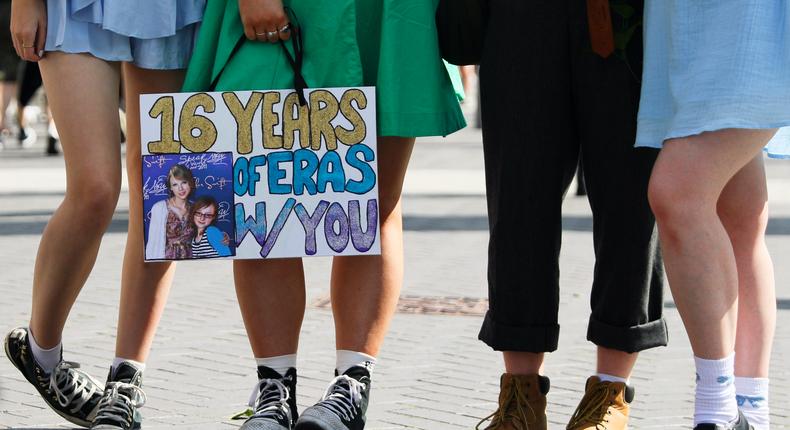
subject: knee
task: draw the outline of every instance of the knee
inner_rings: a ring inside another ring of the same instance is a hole
[[[757,240],[761,240],[765,233],[769,218],[767,204],[767,198],[761,197],[759,192],[745,200],[741,200],[737,202],[729,201],[720,201],[717,210],[720,219],[732,241],[740,241],[753,242]]]
[[[85,220],[90,224],[95,224],[104,228],[110,221],[115,210],[118,200],[120,192],[120,181],[115,182],[111,181],[97,181],[87,184],[82,184],[72,191],[67,192],[67,200],[70,200],[73,208],[79,215],[81,219]]]
[[[661,224],[672,224],[683,219],[692,213],[694,209],[693,205],[688,197],[690,193],[685,190],[677,182],[667,178],[654,176],[651,180],[648,187],[648,201],[657,221]]]

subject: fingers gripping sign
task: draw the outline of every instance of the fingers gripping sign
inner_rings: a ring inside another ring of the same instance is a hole
[[[11,23],[10,29],[15,49],[18,55],[23,59],[29,61],[39,61],[43,56],[47,30],[47,11],[43,0],[26,0],[12,2]]]
[[[243,25],[246,38],[250,40],[256,40],[264,42],[275,43],[281,40],[289,40],[291,29],[289,21],[281,0],[238,0],[241,19]]]

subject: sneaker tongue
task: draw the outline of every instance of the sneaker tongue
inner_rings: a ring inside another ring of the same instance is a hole
[[[136,381],[141,373],[139,369],[130,363],[126,362],[122,362],[115,370],[111,381],[117,382],[132,383],[138,384],[132,381]]]
[[[258,366],[258,379],[281,379],[286,375],[281,375],[280,373],[273,369],[266,366]]]
[[[370,373],[368,369],[364,367],[360,366],[353,366],[347,370],[344,374],[358,381],[362,379],[363,377],[370,378]]]

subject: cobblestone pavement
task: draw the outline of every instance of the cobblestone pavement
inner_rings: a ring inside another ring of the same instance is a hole
[[[475,339],[485,307],[485,256],[487,240],[480,132],[471,128],[445,139],[427,139],[417,144],[404,190],[406,273],[401,311],[396,315],[376,369],[368,429],[469,429],[495,408],[501,357]],[[255,382],[254,365],[232,288],[230,263],[212,262],[181,264],[148,364],[145,384],[148,401],[144,409],[146,429],[173,428],[220,429],[239,426],[228,418],[242,409]],[[0,332],[25,324],[29,315],[32,268],[41,230],[63,195],[64,177],[61,157],[44,158],[42,145],[22,150],[10,146],[0,154]],[[545,370],[553,382],[548,413],[552,429],[562,429],[582,393],[584,381],[594,368],[594,347],[585,340],[589,288],[593,266],[591,219],[586,199],[568,195],[564,215],[564,244],[562,252],[561,335],[559,351],[548,356]],[[71,315],[64,334],[65,358],[78,361],[92,374],[103,379],[113,355],[120,270],[128,208],[124,194],[101,248],[96,266]],[[642,353],[633,378],[637,391],[631,428],[690,428],[693,375],[690,348],[680,320],[667,293],[667,318],[671,332],[671,346]],[[786,356],[790,347],[790,163],[769,162],[772,214],[768,242],[775,261],[780,311],[772,369],[772,404],[774,429],[790,428],[790,365]],[[326,306],[329,262],[325,257],[306,260],[309,308],[305,319],[299,356],[299,405],[304,408],[320,396],[331,377],[334,360],[331,314]],[[0,428],[70,428],[49,410],[6,359],[0,357]]]

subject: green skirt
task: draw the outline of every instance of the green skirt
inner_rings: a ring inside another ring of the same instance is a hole
[[[303,75],[310,88],[375,86],[377,91],[378,135],[407,137],[447,135],[464,127],[465,123],[451,79],[439,53],[435,22],[436,0],[285,0],[285,5],[291,7],[302,28],[304,51]],[[236,0],[209,0],[195,50],[187,72],[183,91],[206,91],[218,75],[216,91],[293,88],[293,71],[280,45],[246,40],[237,53],[231,54],[243,31]]]

